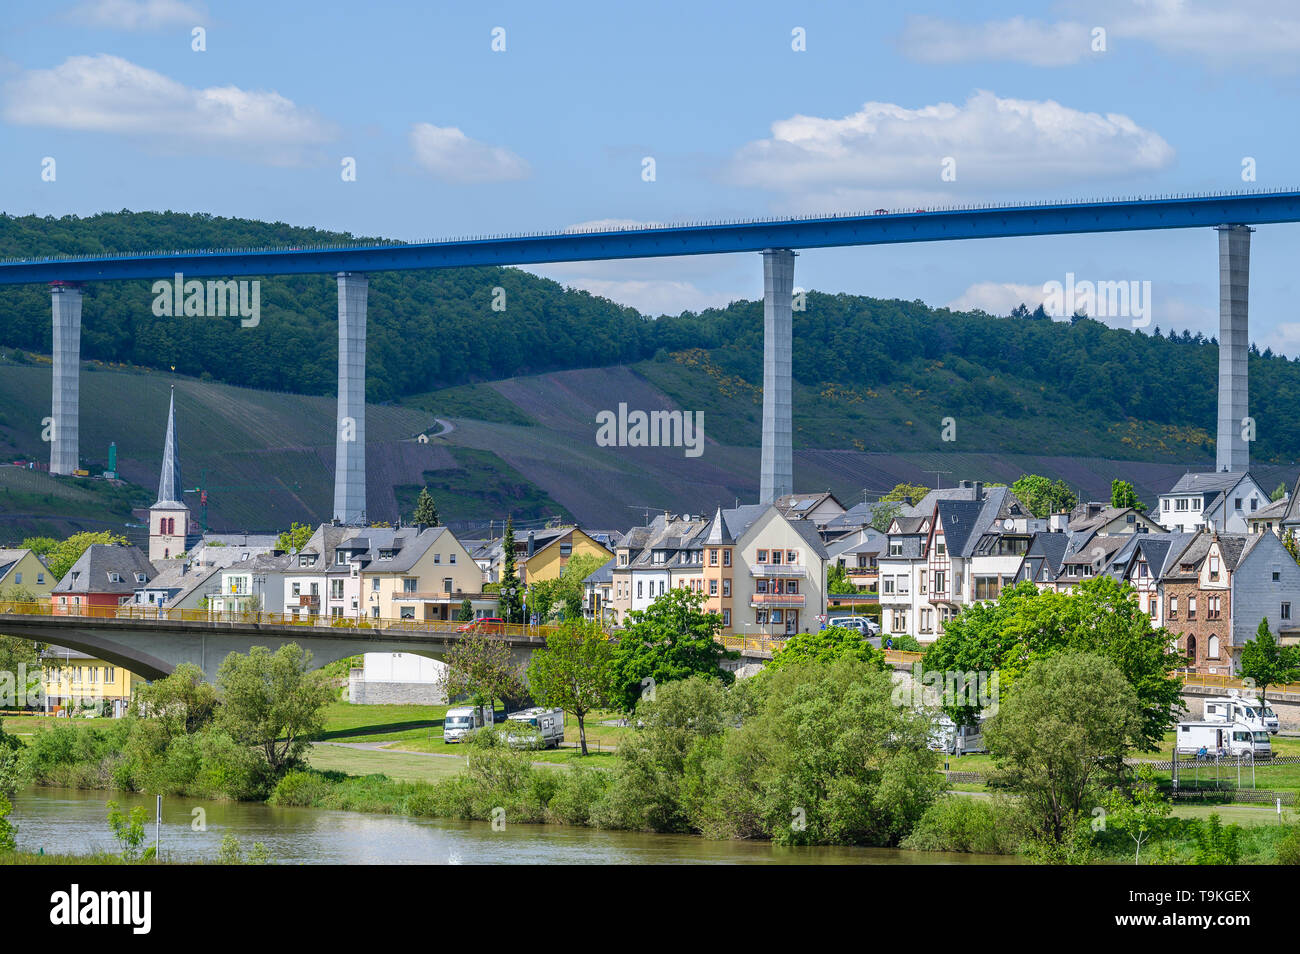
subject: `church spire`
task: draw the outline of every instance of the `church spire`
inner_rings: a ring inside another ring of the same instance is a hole
[[[176,437],[174,388],[173,384],[171,391],[168,420],[158,494],[158,503],[181,503],[183,490],[178,446]]]

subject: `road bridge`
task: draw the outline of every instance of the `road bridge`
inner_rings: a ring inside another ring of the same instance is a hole
[[[792,300],[795,253],[803,249],[997,238],[1196,228],[1216,229],[1219,233],[1220,345],[1216,470],[1246,471],[1250,458],[1246,439],[1249,257],[1252,226],[1300,221],[1300,190],[1272,190],[970,206],[851,215],[784,217],[627,228],[569,229],[557,232],[493,234],[414,243],[355,243],[306,248],[198,249],[0,260],[0,285],[43,282],[52,284],[53,374],[51,473],[70,474],[79,466],[78,382],[83,282],[152,279],[181,282],[188,297],[191,282],[203,294],[201,278],[334,273],[338,283],[338,394],[334,518],[345,524],[366,524],[364,383],[368,273],[377,271],[538,264],[750,252],[762,253],[764,300],[764,386],[760,503],[792,492]]]

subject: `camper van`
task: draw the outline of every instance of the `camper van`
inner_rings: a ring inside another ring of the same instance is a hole
[[[1232,723],[1198,722],[1181,722],[1177,724],[1175,747],[1178,754],[1201,754],[1212,759],[1216,757],[1242,757],[1258,759],[1271,757],[1272,751],[1268,732],[1257,725],[1237,721]]]
[[[564,728],[565,714],[562,709],[546,709],[539,706],[507,714],[506,722],[523,722],[536,728],[540,734],[542,747],[546,748],[557,747],[564,739]],[[507,736],[508,743],[515,745],[515,737]]]
[[[492,710],[487,706],[472,707],[464,706],[450,708],[446,711],[443,722],[443,739],[445,743],[455,743],[463,741],[476,730],[493,724]]]
[[[1272,734],[1278,734],[1280,727],[1280,721],[1275,711],[1269,706],[1261,704],[1259,700],[1251,698],[1243,698],[1237,690],[1230,690],[1228,697],[1212,698],[1205,700],[1203,721],[1217,723],[1239,721],[1257,725]]]
[[[988,752],[982,737],[982,725],[972,726],[966,725],[958,726],[946,715],[941,715],[935,722],[929,747],[952,755]]]

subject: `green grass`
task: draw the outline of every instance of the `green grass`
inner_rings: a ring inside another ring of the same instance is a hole
[[[457,417],[522,426],[534,426],[536,422],[494,388],[487,384],[465,385],[403,397],[402,404],[419,408],[443,418]],[[435,424],[429,430],[438,430]]]
[[[465,768],[464,758],[443,758],[397,752],[356,749],[330,745],[312,745],[308,759],[310,766],[320,771],[335,771],[354,776],[383,775],[399,781],[416,782],[432,782],[460,774]]]
[[[359,705],[342,702],[331,702],[325,712],[324,731],[320,738],[327,741],[378,742],[413,739],[428,739],[431,735],[441,738],[442,722],[448,706],[407,705]]]

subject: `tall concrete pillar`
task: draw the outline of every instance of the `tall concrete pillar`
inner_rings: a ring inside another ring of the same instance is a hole
[[[1219,349],[1218,410],[1216,452],[1216,471],[1245,472],[1249,466],[1249,443],[1246,439],[1244,419],[1248,416],[1248,353],[1249,349],[1248,296],[1251,227],[1242,225],[1218,226],[1219,240],[1220,324]]]
[[[70,475],[79,468],[79,373],[82,297],[81,289],[74,284],[56,283],[51,286],[53,325],[52,365],[53,369],[52,397],[50,470],[52,474]]]
[[[760,503],[769,504],[779,497],[793,492],[792,461],[792,315],[794,252],[789,249],[768,249],[763,251],[764,285],[764,377],[762,443],[760,478]]]
[[[364,524],[366,519],[365,420],[365,370],[368,279],[364,274],[341,272],[337,274],[339,347],[338,366],[338,419],[336,423],[336,458],[334,518],[344,524]]]

